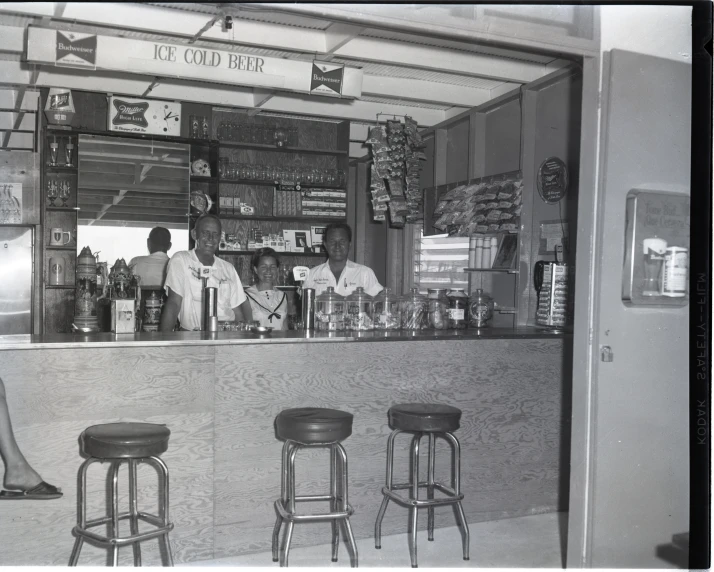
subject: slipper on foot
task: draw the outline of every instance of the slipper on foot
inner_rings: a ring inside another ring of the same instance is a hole
[[[0,490],[0,500],[48,500],[57,499],[63,496],[61,489],[42,481],[39,484],[29,489],[22,491]]]

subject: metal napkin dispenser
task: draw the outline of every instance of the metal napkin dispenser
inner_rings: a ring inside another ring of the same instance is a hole
[[[128,299],[120,300],[111,300],[111,333],[134,333],[136,321],[136,303],[134,299]]]

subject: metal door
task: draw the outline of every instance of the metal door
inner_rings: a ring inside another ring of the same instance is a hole
[[[602,205],[596,237],[592,319],[575,326],[591,328],[592,360],[592,403],[588,405],[590,436],[587,447],[590,466],[587,487],[587,528],[583,562],[569,550],[569,565],[622,568],[629,567],[649,568],[673,566],[658,557],[658,547],[670,543],[674,534],[689,531],[688,410],[688,307],[627,307],[622,299],[622,289],[627,192],[634,189],[690,194],[691,65],[616,49],[605,55],[603,73],[603,113],[600,169]],[[572,491],[583,486],[580,482],[571,481],[571,511],[580,500]],[[575,376],[574,384],[587,382]],[[574,462],[582,455],[574,453]]]

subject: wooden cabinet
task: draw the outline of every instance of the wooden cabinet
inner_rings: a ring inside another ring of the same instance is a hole
[[[252,283],[250,263],[252,251],[246,250],[253,229],[264,235],[281,235],[283,230],[301,230],[309,234],[312,226],[322,226],[335,221],[349,221],[350,199],[347,188],[349,149],[349,122],[306,118],[262,116],[249,117],[247,114],[215,109],[212,114],[213,134],[217,141],[217,165],[212,174],[218,175],[215,212],[221,219],[224,233],[235,236],[243,249],[236,251],[220,251],[220,255],[236,266],[242,281],[246,284]],[[285,264],[313,266],[326,257],[322,251],[314,252],[281,252]],[[285,137],[284,146],[270,143],[276,132]],[[241,205],[252,207],[252,214],[241,214]]]
[[[71,331],[74,310],[77,222],[77,187],[78,181],[77,134],[68,129],[46,125],[43,131],[41,161],[41,217],[42,231],[39,236],[42,252],[42,315],[43,333],[67,333]]]

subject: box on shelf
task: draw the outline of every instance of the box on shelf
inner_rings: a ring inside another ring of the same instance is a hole
[[[291,246],[290,252],[309,252],[312,243],[310,233],[306,230],[283,230],[283,236],[286,242],[289,242]]]

